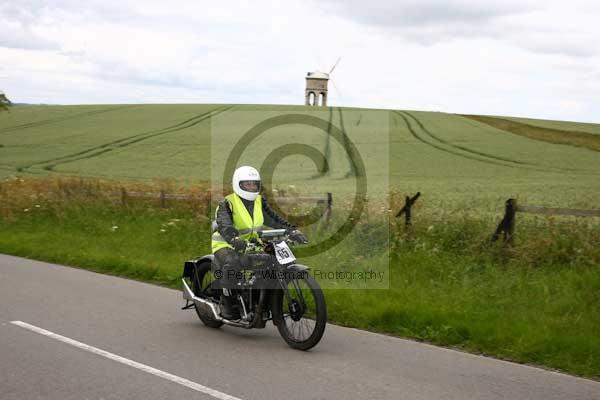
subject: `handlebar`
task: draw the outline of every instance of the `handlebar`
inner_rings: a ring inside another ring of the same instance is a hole
[[[287,238],[288,234],[286,232],[288,231],[285,229],[272,229],[268,230],[265,230],[258,232],[260,238],[264,240],[265,239],[267,240],[282,236],[284,236]]]
[[[268,230],[258,231],[260,242],[254,239],[249,241],[245,251],[246,254],[250,253],[259,252],[264,246],[264,244],[269,244],[278,241],[285,241],[288,245],[292,245],[298,243],[291,239],[290,239],[286,229],[272,229]],[[307,240],[303,243],[298,244],[305,244],[309,242]]]
[[[303,244],[307,244],[309,241],[305,240],[301,243],[294,240],[289,239],[288,229],[271,229],[269,230],[264,230],[258,233],[261,240],[269,242],[275,241],[271,239],[279,238],[289,244],[296,243]]]

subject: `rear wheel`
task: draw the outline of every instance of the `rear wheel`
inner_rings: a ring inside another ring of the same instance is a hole
[[[301,278],[288,280],[286,290],[277,290],[277,297],[274,305],[278,310],[273,314],[277,315],[277,325],[279,332],[288,345],[294,349],[307,350],[315,346],[321,340],[326,326],[327,314],[326,305],[323,293],[317,282],[307,274],[302,274]]]
[[[217,297],[217,294],[212,286],[212,282],[215,280],[211,268],[211,263],[207,262],[204,262],[196,266],[192,280],[192,290],[195,296],[202,298],[207,298],[211,299]],[[218,328],[222,326],[223,322],[216,320],[203,310],[196,305],[194,305],[197,314],[200,320],[206,325],[213,328]]]

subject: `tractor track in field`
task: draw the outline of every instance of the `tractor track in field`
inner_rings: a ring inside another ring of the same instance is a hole
[[[495,159],[501,161],[511,162],[516,164],[533,166],[533,167],[546,169],[549,171],[557,171],[571,173],[580,173],[598,175],[595,172],[578,169],[570,168],[552,167],[549,169],[543,165],[510,159],[474,150],[467,147],[457,145],[445,140],[434,134],[424,126],[422,122],[416,117],[408,112],[403,112],[411,117],[412,117],[422,130],[434,139],[449,146],[477,155]]]
[[[426,140],[418,134],[417,134],[412,125],[406,116],[402,113],[398,111],[393,111],[397,114],[403,119],[411,135],[421,142],[431,147],[433,147],[441,151],[449,153],[460,157],[482,162],[502,166],[506,166],[506,164],[498,162],[491,160],[487,160],[472,156],[460,153],[443,147],[435,143]],[[516,167],[518,166],[510,165],[509,166]]]
[[[437,149],[460,157],[490,164],[514,168],[536,170],[536,171],[556,173],[581,173],[586,174],[599,175],[590,171],[585,171],[577,169],[553,168],[547,168],[540,165],[522,162],[503,158],[485,153],[474,151],[466,147],[454,145],[445,140],[439,138],[424,127],[422,123],[414,116],[407,112],[393,111],[403,119],[412,136],[421,142]],[[416,132],[412,125],[406,116],[410,117],[416,122],[420,129],[429,136],[429,140],[427,140]],[[453,147],[449,149],[442,146],[444,145]],[[466,153],[462,153],[456,150],[464,151]],[[432,141],[431,140],[437,141],[437,143]],[[488,157],[487,159],[482,157]]]
[[[348,178],[350,177],[357,176],[356,174],[357,168],[355,162],[356,162],[349,154],[349,139],[345,128],[343,116],[343,112],[341,107],[337,107],[339,115],[340,121],[340,129],[342,132],[344,141],[343,145],[350,164],[350,171],[347,172],[344,178]]]
[[[332,118],[333,120],[333,108],[329,106],[328,115],[328,129],[326,133],[325,146],[324,152],[323,152],[325,160],[329,160],[331,151],[330,146],[330,138],[331,128],[333,123]],[[316,179],[322,177],[330,172],[329,167],[329,163],[325,162],[319,167],[319,171],[315,174],[310,177],[310,179]]]
[[[20,167],[23,169],[28,169],[37,166],[42,166],[43,169],[51,171],[58,165],[64,164],[84,159],[96,157],[114,150],[125,147],[158,136],[183,130],[199,124],[207,119],[222,114],[235,106],[228,106],[226,107],[218,107],[193,117],[187,119],[174,125],[159,129],[144,132],[109,142],[72,154],[38,162]]]
[[[4,164],[0,166],[0,170],[9,171],[13,173],[25,173],[33,175],[43,175],[43,171],[24,171],[18,167],[12,165]]]
[[[64,121],[66,120],[80,118],[88,116],[110,112],[127,108],[138,107],[138,105],[125,105],[106,109],[98,110],[79,113],[56,118],[49,119],[23,124],[17,125],[10,127],[5,128],[0,130],[0,134],[21,130],[36,127]]]
[[[469,153],[502,161],[523,165],[539,166],[539,165],[527,162],[515,160],[508,158],[502,157],[487,153],[478,151],[462,146],[454,144],[448,141],[441,138],[433,133],[425,127],[423,123],[419,119],[409,112],[405,111],[403,113],[412,118],[421,129],[424,132],[428,135],[433,139],[454,148],[462,150]]]
[[[349,147],[348,143],[349,139],[345,127],[342,108],[341,107],[329,107],[328,127],[324,153],[325,159],[330,159],[331,153],[330,137],[333,124],[333,118],[334,108],[338,111],[340,122],[340,129],[343,135],[343,143],[340,144],[343,146],[349,161],[350,169],[342,179],[345,179],[356,175],[356,168],[355,161],[349,155]],[[318,173],[312,176],[311,179],[315,179],[321,177],[329,172],[329,165],[325,164]]]

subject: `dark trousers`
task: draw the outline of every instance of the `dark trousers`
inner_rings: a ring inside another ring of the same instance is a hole
[[[215,282],[218,288],[233,288],[240,279],[239,275],[241,270],[240,254],[230,248],[223,248],[216,251],[214,255],[218,264],[219,264],[221,273],[218,275],[215,273],[216,276],[220,276],[218,280],[220,282]]]

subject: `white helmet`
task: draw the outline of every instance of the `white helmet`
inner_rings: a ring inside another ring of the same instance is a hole
[[[260,185],[261,181],[259,173],[255,168],[248,166],[242,166],[235,170],[232,181],[233,190],[237,195],[246,200],[253,201],[256,199],[260,190]],[[255,188],[249,188],[245,186],[251,182],[255,183]]]

